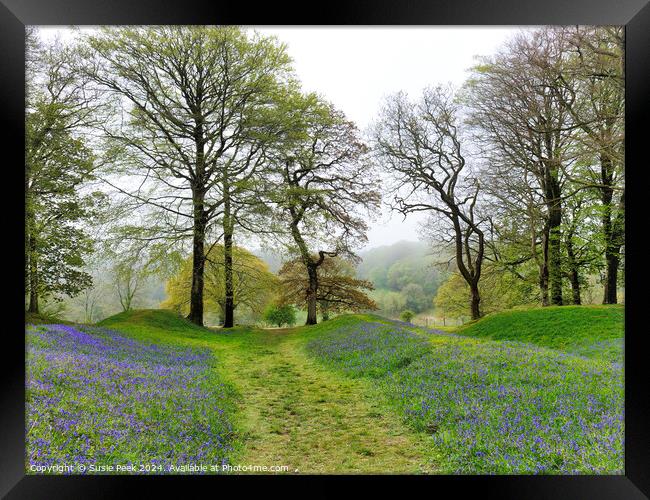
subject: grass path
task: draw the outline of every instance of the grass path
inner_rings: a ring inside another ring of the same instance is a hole
[[[220,375],[236,392],[235,427],[239,435],[231,465],[288,466],[291,473],[433,473],[441,459],[434,454],[428,435],[411,430],[388,404],[378,389],[364,379],[348,377],[327,368],[305,352],[304,344],[328,326],[264,330],[247,327],[237,327],[225,333],[220,328],[212,331],[195,326],[169,313],[150,310],[140,310],[113,316],[99,324],[134,335],[141,340],[210,348],[215,354]]]
[[[244,447],[233,463],[261,465],[288,465],[291,472],[309,473],[378,472],[408,473],[433,472],[432,465],[433,457],[427,455],[422,436],[409,431],[396,415],[390,412],[362,381],[348,378],[333,373],[307,357],[302,348],[304,338],[294,330],[249,331],[240,343],[232,343],[218,353],[224,370],[241,395],[239,428],[244,430]]]

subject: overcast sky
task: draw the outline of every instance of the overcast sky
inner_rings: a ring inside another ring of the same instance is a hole
[[[363,130],[374,120],[384,97],[401,90],[414,97],[427,85],[451,83],[459,87],[467,76],[467,69],[473,65],[475,56],[493,54],[502,43],[521,28],[511,27],[362,27],[254,27],[261,33],[277,36],[279,40],[286,43],[297,73],[306,91],[316,91],[332,102]],[[401,215],[385,210],[379,220],[371,225],[367,248],[390,244],[402,240],[418,240],[418,223],[424,219],[424,215],[409,215],[405,221]],[[52,38],[59,34],[65,39],[71,36],[70,30],[60,27],[41,27],[44,38]]]

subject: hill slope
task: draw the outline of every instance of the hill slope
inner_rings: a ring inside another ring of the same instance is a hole
[[[550,348],[564,350],[578,354],[590,356],[621,342],[624,335],[624,305],[612,305],[610,306],[561,306],[507,311],[490,315],[478,321],[459,328],[455,333],[466,336],[499,340],[523,342]]]
[[[148,331],[155,330],[169,334],[170,333],[194,336],[201,334],[209,333],[208,329],[196,325],[172,311],[160,309],[138,309],[120,313],[109,317],[96,324],[99,326],[115,329],[132,333],[137,333],[143,329]]]
[[[240,326],[228,331],[201,328],[168,310],[138,310],[121,313],[100,322],[101,327],[28,326],[28,381],[27,392],[30,459],[35,460],[44,440],[55,444],[45,461],[59,461],[74,455],[101,463],[164,459],[161,463],[191,460],[238,464],[287,464],[286,472],[316,473],[349,472],[534,473],[621,473],[623,466],[624,403],[622,357],[623,310],[622,306],[530,309],[492,315],[462,329],[459,336],[368,315],[343,315],[315,326],[267,330]]]
[[[525,331],[529,340],[542,340],[545,323],[553,325],[559,333],[555,341],[582,325],[583,343],[611,342],[604,353],[596,350],[590,357],[522,342],[496,341],[415,328],[405,323],[368,320],[327,325],[306,344],[307,351],[329,367],[353,377],[371,381],[374,387],[389,399],[408,425],[426,435],[429,443],[442,454],[441,470],[447,473],[534,474],[621,473],[623,466],[623,391],[621,338],[594,341],[621,332],[622,328],[604,327],[581,317],[582,311],[561,311],[560,315],[552,308],[520,312],[513,317],[523,322],[511,329],[511,333]],[[501,315],[492,333],[498,335],[500,324],[510,325],[514,318]],[[616,308],[606,308],[606,312],[614,311],[610,323],[616,324]],[[541,325],[530,324],[531,316],[530,312]],[[606,315],[598,323],[607,323]]]
[[[25,312],[25,324],[37,325],[46,324],[63,324],[70,325],[75,324],[68,321],[63,320],[57,317],[39,313],[35,313]]]

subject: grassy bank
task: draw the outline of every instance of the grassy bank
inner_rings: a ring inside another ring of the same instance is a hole
[[[458,330],[457,334],[429,330],[371,315],[343,315],[315,326],[267,330],[240,326],[229,330],[201,328],[166,310],[142,310],[120,313],[101,322],[98,327],[30,327],[28,331],[30,379],[27,398],[33,403],[31,450],[54,446],[55,456],[39,458],[51,460],[81,456],[89,459],[101,449],[108,463],[164,456],[169,463],[191,459],[239,466],[286,467],[285,473],[399,472],[412,473],[621,473],[623,465],[622,307],[538,308],[493,315]],[[112,437],[101,434],[108,421],[119,432]],[[163,383],[155,379],[156,370],[170,373]]]
[[[450,473],[535,473],[566,474],[594,473],[617,474],[623,471],[623,398],[622,343],[608,351],[594,350],[590,358],[568,352],[520,342],[507,342],[443,333],[429,332],[396,322],[363,321],[351,316],[349,321],[329,328],[306,345],[310,353],[331,368],[352,377],[369,380],[386,395],[410,427],[428,435],[430,445],[442,452],[441,470]],[[602,334],[597,327],[592,337],[586,331],[581,340],[581,347],[600,342]]]
[[[560,350],[593,358],[606,358],[613,362],[619,360],[624,336],[624,305],[602,305],[600,306],[567,306],[512,310],[490,315],[480,320],[453,330],[457,334],[471,337],[503,341],[521,342]]]

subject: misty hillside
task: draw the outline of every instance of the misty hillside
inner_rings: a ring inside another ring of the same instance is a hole
[[[389,267],[397,261],[403,259],[421,258],[426,256],[431,253],[431,248],[428,244],[418,241],[413,241],[403,240],[393,244],[376,247],[359,252],[359,255],[362,259],[362,263],[357,267],[358,277],[368,279],[370,270],[379,266]]]
[[[433,299],[439,287],[448,274],[435,264],[440,260],[440,256],[434,255],[433,249],[428,243],[412,241],[401,241],[391,245],[376,247],[360,253],[362,261],[357,268],[357,277],[372,281],[375,287],[373,298],[377,303],[383,313],[394,316],[399,314],[403,309],[410,309],[417,313],[431,309]]]

